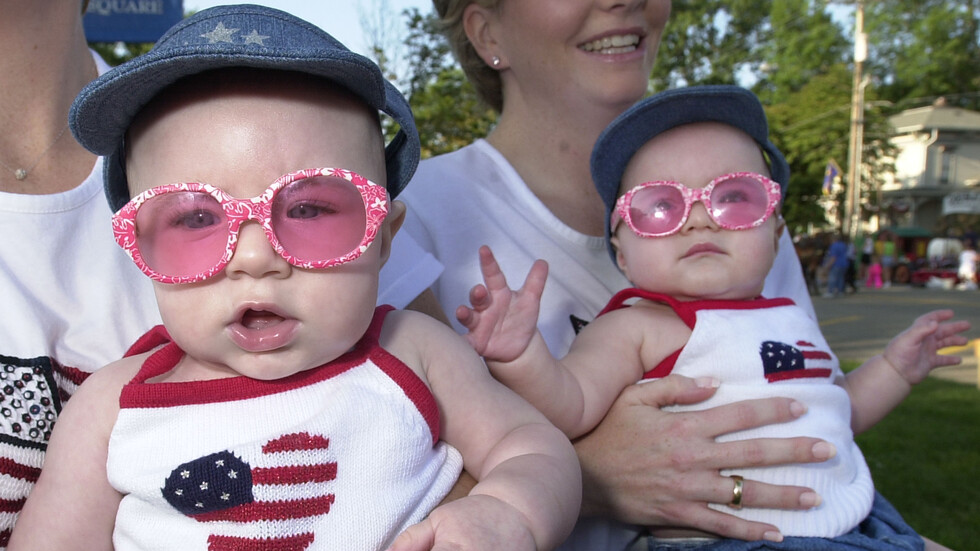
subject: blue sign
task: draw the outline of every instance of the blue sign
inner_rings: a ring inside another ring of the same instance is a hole
[[[90,0],[83,21],[87,40],[91,42],[108,42],[153,43],[175,24],[183,18],[183,0]]]

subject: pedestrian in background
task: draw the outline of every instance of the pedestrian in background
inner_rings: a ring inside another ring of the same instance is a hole
[[[886,231],[881,231],[878,236],[875,245],[875,252],[880,259],[882,265],[883,287],[890,288],[894,269],[897,260],[896,255],[896,245],[893,233]]]
[[[827,288],[823,296],[826,297],[835,297],[844,293],[845,283],[845,275],[850,262],[848,258],[848,246],[846,238],[843,234],[837,233],[833,241],[830,245],[825,256],[824,265],[829,271]]]
[[[971,240],[964,240],[964,247],[959,256],[958,273],[959,283],[956,289],[965,290],[973,290],[977,289],[977,270],[978,254]]]
[[[868,266],[867,273],[865,280],[865,287],[879,289],[883,286],[882,275],[883,269],[879,257],[876,255],[872,255],[872,259],[870,265]]]
[[[872,262],[872,257],[874,253],[874,238],[870,235],[865,235],[858,238],[855,242],[860,242],[861,251],[860,260],[860,270],[858,275],[858,279],[864,281],[868,276],[868,272]]]
[[[844,279],[844,290],[850,289],[850,292],[855,293],[857,292],[856,282],[857,274],[857,267],[858,261],[855,242],[853,241],[848,241],[846,255],[848,262],[845,272]]]

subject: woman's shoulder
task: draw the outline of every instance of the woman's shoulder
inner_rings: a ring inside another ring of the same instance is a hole
[[[458,150],[433,157],[422,161],[410,183],[398,198],[406,203],[410,209],[420,214],[425,212],[427,217],[443,217],[449,215],[447,205],[455,205],[454,210],[464,209],[463,205],[469,205],[482,202],[488,192],[493,194],[493,190],[499,191],[504,187],[511,187],[510,178],[502,161],[494,157],[495,150],[483,140],[479,140]]]
[[[468,182],[478,182],[489,173],[499,171],[500,156],[487,141],[480,139],[472,143],[454,151],[437,155],[421,161],[416,173],[407,189],[410,192],[424,186],[443,186],[447,184],[447,179],[457,179]]]

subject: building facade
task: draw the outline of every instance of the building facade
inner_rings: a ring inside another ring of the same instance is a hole
[[[961,235],[977,228],[967,227],[975,225],[980,215],[980,112],[949,106],[941,99],[930,106],[907,110],[890,118],[893,134],[891,140],[898,152],[894,160],[895,172],[884,176],[885,183],[881,188],[881,226],[897,228],[918,228],[934,235]]]

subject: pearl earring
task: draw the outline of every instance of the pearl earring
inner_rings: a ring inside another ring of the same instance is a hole
[[[495,67],[499,67],[499,66],[501,62],[500,58],[496,56],[493,56],[491,62],[494,68]]]

